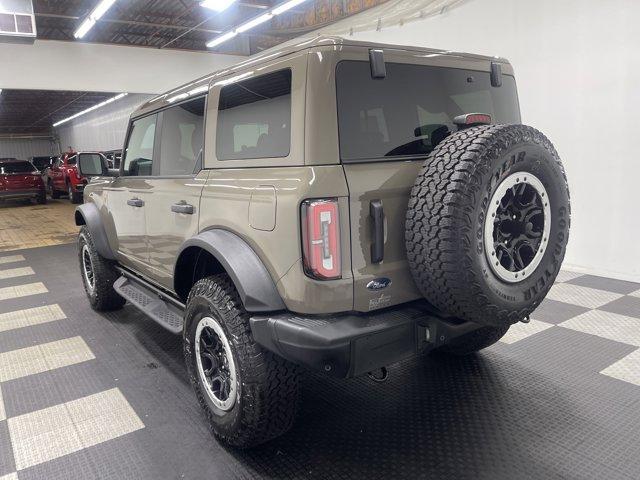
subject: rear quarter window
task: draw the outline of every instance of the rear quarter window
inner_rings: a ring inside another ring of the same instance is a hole
[[[290,69],[286,69],[227,85],[220,90],[216,142],[216,155],[219,160],[231,160],[287,157],[290,151],[291,141],[291,89],[292,73]]]

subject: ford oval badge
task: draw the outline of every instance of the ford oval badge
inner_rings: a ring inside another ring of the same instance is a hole
[[[374,291],[381,290],[388,287],[393,282],[388,278],[383,278],[385,277],[381,278],[377,278],[372,280],[367,284],[366,288]]]

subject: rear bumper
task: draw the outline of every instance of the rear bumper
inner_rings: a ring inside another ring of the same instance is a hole
[[[304,365],[337,377],[355,377],[402,360],[428,351],[447,343],[453,338],[477,329],[478,325],[468,322],[461,323],[444,319],[429,313],[420,303],[412,303],[395,309],[364,315],[351,314],[329,317],[302,317],[290,312],[252,317],[250,323],[254,339],[265,348],[294,363]]]
[[[23,190],[6,190],[0,191],[0,199],[9,199],[32,198],[37,197],[43,194],[46,191],[43,189],[27,189]]]

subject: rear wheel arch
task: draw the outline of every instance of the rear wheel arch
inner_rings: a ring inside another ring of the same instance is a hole
[[[197,281],[205,277],[221,273],[227,273],[237,289],[246,310],[252,312],[262,312],[283,310],[287,308],[277,291],[275,283],[257,254],[245,241],[235,234],[225,230],[216,229],[203,232],[185,241],[179,251],[174,270],[174,290],[182,300],[186,301],[190,290]]]

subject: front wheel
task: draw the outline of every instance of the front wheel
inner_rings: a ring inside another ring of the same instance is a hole
[[[189,295],[185,315],[184,355],[190,378],[198,400],[206,415],[213,433],[224,442],[236,447],[246,448],[268,441],[286,432],[293,424],[297,410],[299,395],[298,367],[265,350],[254,341],[250,330],[249,317],[233,284],[227,275],[222,274],[200,280],[194,285]]]
[[[80,231],[78,241],[78,250],[80,269],[84,288],[90,303],[93,309],[99,311],[106,311],[120,309],[125,303],[125,299],[119,295],[113,288],[113,283],[119,278],[120,274],[115,268],[114,262],[104,258],[98,252],[95,247],[90,233],[86,226],[83,226]]]
[[[80,203],[82,198],[82,194],[80,192],[76,192],[73,188],[71,183],[68,183],[67,186],[69,201],[70,199],[71,203],[76,204]]]

